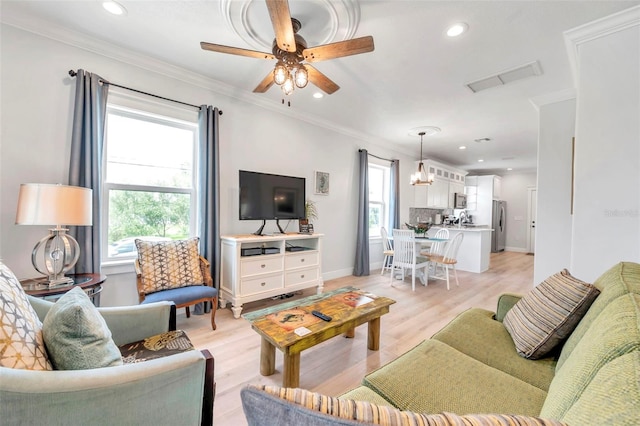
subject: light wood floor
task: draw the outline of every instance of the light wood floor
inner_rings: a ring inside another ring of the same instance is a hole
[[[417,282],[415,293],[411,291],[410,277],[403,282],[394,281],[394,287],[390,286],[389,272],[381,277],[379,269],[367,277],[349,276],[325,282],[325,289],[330,290],[345,286],[352,286],[394,299],[397,303],[391,306],[390,313],[381,318],[380,351],[367,350],[367,332],[365,324],[358,328],[354,340],[338,336],[303,352],[301,358],[300,387],[335,396],[359,385],[363,376],[400,355],[431,336],[462,311],[472,307],[480,307],[494,311],[498,295],[504,292],[526,293],[532,288],[533,270],[533,256],[521,253],[505,252],[492,255],[490,271],[480,274],[458,272],[460,287],[452,283],[451,291],[446,291],[446,282],[432,279],[426,288]],[[245,319],[233,319],[231,309],[218,309],[216,316],[217,331],[210,330],[209,315],[185,317],[183,309],[178,316],[177,327],[186,331],[197,348],[210,350],[215,359],[215,378],[217,385],[214,409],[214,422],[217,426],[234,425],[246,425],[242,409],[239,391],[247,384],[282,385],[282,354],[276,351],[276,374],[266,377],[259,374],[260,338]],[[282,302],[269,299],[244,305],[243,313]],[[313,288],[293,297],[300,298],[314,294]]]

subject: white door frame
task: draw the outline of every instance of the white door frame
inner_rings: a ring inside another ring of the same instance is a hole
[[[532,243],[535,244],[535,241],[532,241],[531,235],[532,231],[531,228],[532,222],[537,215],[533,210],[534,206],[533,197],[537,197],[537,187],[527,187],[527,226],[526,241],[527,253],[534,253],[536,247],[532,247]],[[537,203],[534,204],[537,206]],[[534,231],[535,235],[535,229]]]

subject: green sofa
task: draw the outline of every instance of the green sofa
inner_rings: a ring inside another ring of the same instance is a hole
[[[610,269],[594,282],[600,293],[574,331],[554,356],[536,360],[525,359],[518,355],[511,337],[501,322],[505,314],[519,300],[519,296],[508,294],[500,296],[496,313],[476,308],[465,311],[432,337],[390,363],[367,375],[359,386],[340,397],[390,405],[403,410],[432,413],[451,412],[459,414],[476,413],[514,413],[559,420],[572,425],[636,425],[640,423],[640,264],[623,262]]]
[[[398,424],[413,424],[414,419],[406,421],[379,421],[382,417],[389,418],[402,413],[451,413],[462,415],[498,413],[547,419],[551,425],[557,421],[571,425],[640,425],[640,264],[624,262],[614,266],[593,283],[601,292],[571,334],[550,357],[534,360],[525,359],[517,353],[513,339],[501,321],[521,296],[510,294],[501,295],[496,312],[475,308],[463,312],[436,334],[393,361],[365,376],[360,386],[338,397],[315,404],[313,411],[305,407],[304,401],[320,401],[296,390],[288,391],[250,387],[243,390],[243,405],[250,425],[269,424],[259,420],[273,415],[283,419],[280,424],[295,424],[300,419],[315,425],[328,424],[349,424],[354,419],[364,420],[349,413],[347,420],[316,413],[320,405],[341,406],[339,410],[366,413],[365,423]],[[431,419],[421,424],[448,424],[443,418]],[[525,421],[502,424],[531,424]],[[282,397],[287,391],[291,398]],[[495,424],[493,417],[487,424]],[[477,424],[486,424],[474,418]],[[390,407],[398,410],[389,412]]]

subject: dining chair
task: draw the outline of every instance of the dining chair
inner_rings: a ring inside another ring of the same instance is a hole
[[[449,230],[445,228],[440,228],[431,238],[435,239],[431,243],[429,247],[419,253],[425,257],[435,256],[439,255],[443,255],[449,239]],[[436,268],[439,265],[435,263],[431,263],[429,267],[429,273],[433,275],[437,274]],[[441,241],[435,241],[437,240],[443,240]]]
[[[409,230],[393,229],[393,235],[394,253],[391,271],[391,285],[393,285],[393,281],[396,273],[399,273],[404,281],[405,275],[405,270],[410,269],[412,277],[412,290],[415,291],[415,279],[417,271],[421,269],[424,271],[420,277],[421,282],[426,286],[428,277],[427,276],[429,263],[428,259],[419,255],[416,245],[415,234],[413,230]]]
[[[382,268],[381,271],[382,276],[386,270],[392,270],[392,262],[394,254],[393,246],[389,237],[387,231],[385,227],[381,227],[381,233],[383,248],[383,255],[384,255]]]
[[[458,250],[463,238],[463,233],[459,232],[450,240],[446,244],[443,255],[429,255],[428,257],[429,261],[434,263],[434,271],[438,265],[442,266],[445,276],[435,274],[432,278],[441,279],[446,279],[448,291],[450,289],[449,278],[449,270],[453,269],[456,285],[459,286],[456,268],[457,259],[456,259]]]

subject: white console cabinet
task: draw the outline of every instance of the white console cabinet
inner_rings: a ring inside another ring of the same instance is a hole
[[[219,300],[221,308],[225,308],[229,301],[232,305],[232,311],[235,318],[239,318],[242,311],[242,304],[316,286],[317,294],[322,293],[323,283],[321,272],[321,234],[309,235],[293,233],[273,236],[240,235],[221,236],[221,278]]]

